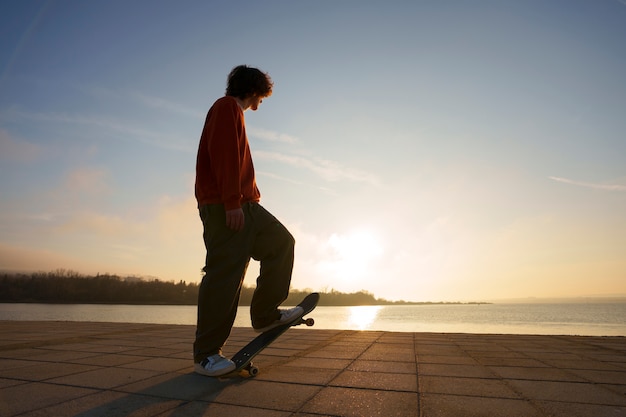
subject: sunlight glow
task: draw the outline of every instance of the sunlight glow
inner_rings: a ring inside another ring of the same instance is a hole
[[[348,328],[358,330],[368,330],[375,320],[382,306],[354,306],[349,308]]]
[[[371,232],[366,230],[356,230],[344,235],[335,234],[331,235],[327,243],[330,252],[329,257],[329,262],[325,265],[327,269],[340,279],[349,281],[358,278],[363,278],[367,276],[372,262],[379,258],[384,253],[383,248],[377,236]]]

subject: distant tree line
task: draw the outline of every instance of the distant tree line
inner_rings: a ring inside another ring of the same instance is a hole
[[[53,272],[25,274],[0,274],[0,302],[72,303],[156,304],[195,304],[197,300],[198,288],[197,284],[188,284],[183,281],[176,283],[157,280],[145,280],[135,277],[122,278],[115,275],[105,274],[93,276],[84,276],[72,271],[58,270]]]
[[[0,273],[0,302],[92,304],[148,304],[193,305],[197,303],[199,283],[175,282],[168,282],[155,279],[148,280],[136,277],[122,277],[109,274],[98,274],[94,276],[86,276],[70,270],[61,269],[51,272],[41,272],[26,274]],[[432,304],[430,303],[414,303],[402,301],[392,302],[378,298],[366,291],[351,293],[343,293],[332,289],[328,291],[320,291],[321,295],[319,305],[328,306],[376,305],[387,304]],[[291,290],[285,305],[295,305],[314,290]],[[254,287],[243,286],[239,305],[250,305],[254,291]]]

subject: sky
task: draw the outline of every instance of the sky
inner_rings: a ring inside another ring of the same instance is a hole
[[[388,300],[435,301],[474,301],[534,297],[626,296],[626,0],[331,1],[153,1],[7,0],[0,2],[0,271],[72,270],[84,274],[106,273],[199,283],[205,254],[194,193],[195,157],[205,115],[214,101],[224,95],[227,74],[235,65],[248,64],[271,74],[275,91],[257,110],[244,113],[263,205],[283,222],[297,239],[292,288],[349,292],[365,290]],[[254,286],[259,264],[252,261],[244,283]]]

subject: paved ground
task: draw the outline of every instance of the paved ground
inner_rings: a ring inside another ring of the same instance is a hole
[[[255,379],[239,376],[224,381],[192,374],[191,346],[194,330],[193,326],[68,322],[0,322],[0,416],[134,416],[258,416],[266,417],[299,416],[400,416],[447,417],[481,416],[532,417],[536,416],[599,417],[626,416],[626,338],[370,332],[304,329],[291,329],[255,360],[261,372]],[[236,328],[226,353],[232,354],[254,336],[252,329]]]

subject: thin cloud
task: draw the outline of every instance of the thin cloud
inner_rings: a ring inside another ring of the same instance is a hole
[[[626,185],[614,184],[602,184],[577,181],[561,177],[550,176],[549,178],[555,181],[568,184],[582,187],[595,189],[609,191],[626,191]]]
[[[288,155],[275,152],[263,151],[255,151],[255,157],[266,160],[276,161],[297,167],[309,170],[325,180],[332,182],[343,180],[366,183],[376,186],[380,186],[380,180],[375,175],[362,171],[343,166],[336,162],[328,160],[314,159],[308,159],[300,156]]]
[[[165,110],[167,112],[179,114],[196,118],[204,118],[203,112],[183,106],[179,103],[163,98],[150,95],[137,91],[122,91],[96,86],[91,85],[73,84],[74,87],[85,94],[100,100],[109,100],[125,102],[132,101],[153,109]]]
[[[298,142],[298,138],[285,134],[280,133],[260,128],[256,128],[252,127],[246,129],[249,136],[261,139],[265,141],[274,142],[293,144]]]
[[[332,195],[336,194],[330,189],[326,187],[319,187],[321,186],[307,184],[300,181],[295,180],[291,178],[284,177],[276,174],[264,171],[256,171],[257,175],[263,176],[284,182],[300,186],[305,186],[317,189]]]
[[[303,185],[305,184],[300,181],[294,180],[294,179],[281,176],[277,175],[276,174],[264,171],[258,171],[256,172],[259,176],[260,175],[274,179],[296,185]]]
[[[12,109],[9,115],[12,119],[23,119],[44,122],[61,123],[90,126],[106,130],[118,132],[123,134],[123,138],[129,138],[153,146],[165,149],[188,152],[192,150],[192,145],[174,137],[126,124],[114,119],[99,117],[73,114],[49,112],[45,113],[39,112],[28,112]]]
[[[186,107],[178,103],[165,99],[144,94],[137,92],[133,92],[129,95],[137,101],[149,107],[163,110],[196,118],[204,118],[204,113]]]

